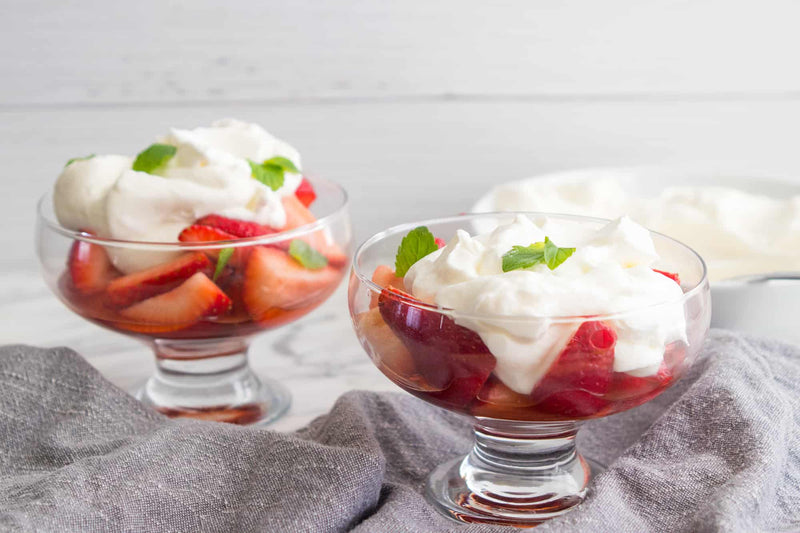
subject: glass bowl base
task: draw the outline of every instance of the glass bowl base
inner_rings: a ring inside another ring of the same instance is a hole
[[[275,421],[287,412],[291,404],[291,394],[285,386],[274,380],[256,376],[243,357],[240,364],[231,368],[219,369],[215,372],[191,373],[160,367],[135,394],[137,399],[166,416],[197,419],[245,425],[264,425]]]
[[[488,434],[476,428],[476,444],[469,456],[456,458],[437,467],[429,476],[426,496],[436,509],[451,519],[469,523],[484,523],[522,527],[531,527],[570,511],[586,498],[591,469],[587,461],[574,449],[574,434],[544,438],[520,438]]]

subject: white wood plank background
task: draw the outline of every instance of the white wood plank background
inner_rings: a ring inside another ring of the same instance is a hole
[[[77,349],[114,381],[127,389],[148,374],[146,350],[132,341],[83,322],[61,307],[39,280],[32,244],[35,200],[51,186],[67,158],[91,153],[135,153],[170,125],[193,127],[228,115],[258,122],[299,148],[309,171],[342,182],[351,194],[356,237],[360,240],[390,224],[462,211],[494,183],[549,170],[598,165],[702,164],[761,175],[800,176],[800,74],[794,57],[800,46],[800,3],[791,1],[565,0],[557,2],[452,0],[389,2],[342,0],[336,2],[186,1],[93,2],[4,0],[0,28],[0,213],[5,231],[0,232],[0,343],[67,344]],[[393,388],[368,363],[350,329],[342,290],[324,308],[291,327],[260,337],[256,351],[273,355],[255,360],[258,370],[283,376],[298,393],[293,415],[279,427],[293,427],[326,410],[340,393],[350,388]],[[313,341],[328,334],[325,348]]]
[[[371,0],[293,1],[140,0],[135,2],[93,2],[41,0],[4,0],[0,31],[0,70],[4,75],[0,96],[3,105],[137,102],[250,101],[312,99],[507,95],[550,98],[576,97],[743,96],[795,96],[800,89],[800,73],[791,60],[800,43],[800,4],[792,0],[625,0],[497,1],[427,0],[376,2]]]

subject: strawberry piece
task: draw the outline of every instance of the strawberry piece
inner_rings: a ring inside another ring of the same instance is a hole
[[[236,236],[215,227],[195,224],[184,229],[179,235],[178,240],[182,242],[211,242],[218,241],[237,240]],[[228,265],[237,267],[245,264],[251,248],[249,247],[235,247],[233,253],[228,261]],[[206,250],[205,253],[215,260],[218,258],[221,248]]]
[[[108,284],[114,276],[114,270],[107,253],[102,246],[76,239],[71,248],[68,261],[68,268],[73,287],[83,294],[92,294],[102,291]]]
[[[307,178],[303,177],[301,182],[295,192],[295,195],[305,207],[309,207],[313,203],[317,197],[316,193],[313,187]]]
[[[236,236],[216,227],[212,226],[198,224],[194,224],[186,228],[179,234],[178,239],[181,242],[193,243],[194,242],[206,242],[221,241],[236,240]]]
[[[624,409],[642,404],[656,396],[661,392],[681,373],[683,363],[685,359],[685,343],[673,343],[666,348],[663,361],[656,374],[649,376],[637,377],[628,373],[620,372],[614,372],[611,386],[606,398],[614,400],[625,400]]]
[[[596,321],[587,321],[580,326],[567,345],[532,392],[532,397],[537,403],[537,410],[566,417],[586,417],[596,413],[606,406],[608,402],[602,397],[610,388],[613,372],[614,350],[616,335],[614,331],[604,323]]]
[[[389,287],[383,290],[379,298],[378,307],[385,322],[407,347],[413,358],[416,369],[430,386],[442,391],[426,395],[446,407],[463,407],[473,400],[481,389],[496,365],[496,360],[477,333],[456,324],[450,317],[434,311],[415,306],[411,296],[398,289]]]
[[[387,288],[391,287],[403,290],[405,289],[403,278],[395,275],[395,271],[390,267],[386,265],[379,265],[375,270],[371,279],[377,285],[382,288]],[[370,308],[373,308],[377,307],[378,303],[379,294],[372,294],[370,304]]]
[[[478,399],[483,402],[495,405],[510,407],[526,407],[534,405],[535,401],[527,394],[521,394],[514,391],[507,387],[504,383],[494,376],[490,376],[478,395]]]
[[[409,381],[415,375],[415,367],[413,359],[407,348],[383,320],[379,310],[375,308],[358,316],[356,329],[362,342],[368,346],[368,351],[381,370],[395,380],[399,380],[408,387]]]
[[[306,242],[319,252],[326,256],[329,262],[330,266],[337,268],[343,268],[349,263],[349,257],[343,253],[339,247],[329,241],[324,228],[311,233],[298,237]],[[286,215],[286,223],[282,230],[285,231],[315,222],[317,219],[296,196],[287,196],[282,198],[282,202]]]
[[[115,279],[107,286],[106,293],[108,303],[116,307],[126,307],[134,303],[171,290],[179,284],[196,273],[202,271],[210,274],[213,267],[211,262],[205,254],[198,252],[185,254],[173,261]]]
[[[440,249],[446,246],[446,242],[442,239],[437,237],[436,239],[435,237],[435,243],[437,246]]]
[[[656,269],[651,269],[655,272],[663,275],[673,280],[674,281],[679,285],[680,285],[680,278],[678,273],[673,273]]]
[[[277,230],[268,226],[258,224],[254,222],[229,218],[214,214],[203,217],[195,221],[195,225],[211,226],[236,237],[241,238],[247,238],[276,233]]]
[[[311,270],[304,267],[282,250],[269,247],[254,247],[246,266],[243,290],[243,301],[250,315],[257,321],[265,321],[274,315],[274,310],[288,310],[307,307],[320,302],[329,293],[335,289],[341,276],[341,271],[328,266],[321,269]]]
[[[286,215],[286,223],[282,230],[287,230],[296,228],[316,221],[316,217],[311,212],[296,196],[286,196],[282,198],[282,202]]]
[[[204,318],[224,314],[231,308],[231,301],[203,272],[197,272],[176,288],[168,292],[147,299],[120,311],[121,316],[137,325],[152,325],[175,329],[181,329],[192,325]]]

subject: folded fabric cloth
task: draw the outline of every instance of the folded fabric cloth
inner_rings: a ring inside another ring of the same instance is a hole
[[[168,419],[151,411],[104,379],[76,353],[64,348],[46,349],[10,345],[0,349],[0,527],[12,531],[235,531],[482,532],[507,530],[478,524],[462,525],[442,517],[421,496],[429,470],[448,458],[468,452],[471,441],[468,421],[406,395],[353,392],[340,398],[330,413],[295,434],[206,422]],[[585,456],[608,467],[593,480],[590,497],[575,510],[540,526],[536,531],[665,531],[800,531],[800,347],[723,332],[713,332],[701,357],[684,380],[652,402],[631,411],[585,424],[578,441]]]

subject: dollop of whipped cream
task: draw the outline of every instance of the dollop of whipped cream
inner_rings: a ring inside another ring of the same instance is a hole
[[[511,389],[522,394],[531,392],[580,325],[581,321],[553,318],[627,313],[608,320],[617,333],[613,371],[629,373],[639,377],[655,374],[661,364],[666,345],[677,340],[685,340],[686,320],[681,299],[683,291],[674,281],[652,270],[651,266],[659,259],[650,232],[627,217],[620,218],[596,231],[564,226],[547,219],[540,225],[519,214],[513,221],[475,238],[462,230],[443,248],[421,259],[410,268],[405,277],[405,286],[417,299],[453,310],[456,323],[477,332],[497,360],[495,375]],[[544,240],[547,235],[560,247],[576,247],[574,254],[554,270],[542,264],[526,269],[502,272],[502,256],[515,245],[527,246]]]
[[[696,249],[707,263],[711,282],[756,273],[800,270],[800,195],[784,198],[778,198],[748,193],[734,188],[714,186],[668,187],[654,198],[632,194],[619,179],[598,175],[596,179],[565,181],[546,178],[527,180],[500,185],[493,190],[491,211],[540,211],[587,215],[610,219],[627,215],[645,226],[670,236]]]
[[[177,147],[174,157],[154,175],[132,170],[134,157],[115,155],[102,155],[71,163],[63,170],[56,183],[53,196],[55,213],[60,224],[69,229],[92,231],[100,237],[145,242],[176,242],[180,231],[205,215],[216,214],[280,228],[286,224],[286,214],[280,198],[294,193],[302,179],[302,175],[286,172],[283,187],[275,191],[250,176],[252,171],[248,161],[260,162],[276,156],[288,158],[300,169],[300,156],[294,148],[273,136],[258,125],[231,119],[216,121],[209,127],[200,127],[188,130],[175,128],[156,141]],[[141,270],[165,260],[165,254],[109,247],[110,256],[116,267],[125,272]]]

